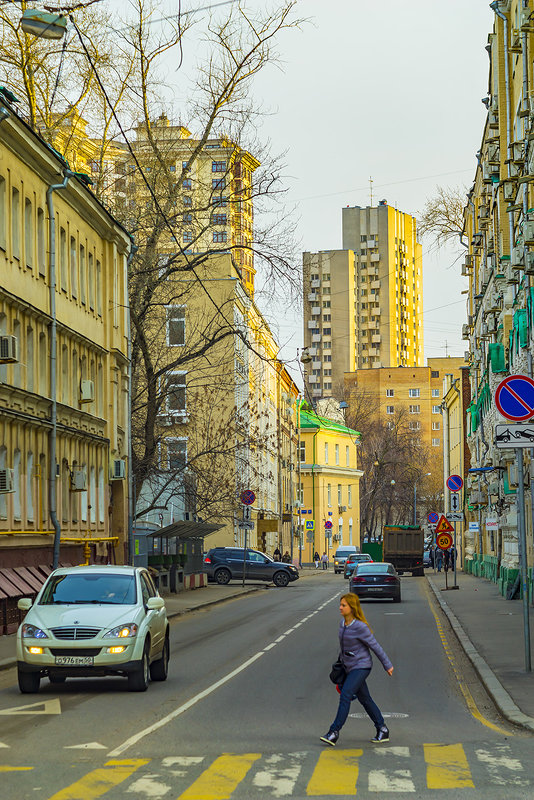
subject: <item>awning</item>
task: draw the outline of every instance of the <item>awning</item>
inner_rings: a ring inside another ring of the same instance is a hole
[[[191,521],[178,521],[162,528],[155,529],[146,535],[155,538],[163,538],[167,539],[178,538],[183,539],[202,538],[223,528],[224,525],[209,523],[203,523]]]

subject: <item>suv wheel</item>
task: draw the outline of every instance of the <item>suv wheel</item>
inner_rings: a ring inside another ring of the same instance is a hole
[[[147,690],[150,678],[149,665],[149,654],[148,643],[145,642],[142,658],[137,669],[128,674],[128,690],[131,691],[142,692]]]
[[[168,671],[168,665],[170,652],[169,637],[166,635],[161,658],[153,662],[150,666],[150,677],[152,681],[164,681],[167,679]]]
[[[19,689],[21,693],[36,693],[39,691],[40,681],[40,672],[23,672],[18,669],[18,679]]]
[[[289,582],[289,575],[285,572],[279,571],[274,574],[273,579],[273,583],[278,587],[286,587]]]
[[[224,585],[228,584],[231,578],[231,574],[229,570],[225,568],[220,568],[222,569],[217,570],[215,574],[215,578],[216,582],[220,585]]]

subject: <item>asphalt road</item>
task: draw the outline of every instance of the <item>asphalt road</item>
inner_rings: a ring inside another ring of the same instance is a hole
[[[181,800],[251,800],[275,797],[396,798],[405,794],[418,798],[531,799],[534,795],[534,771],[531,766],[532,738],[499,719],[432,603],[425,579],[402,578],[403,603],[371,601],[363,603],[370,624],[396,667],[390,679],[376,660],[369,682],[371,692],[387,719],[392,739],[383,746],[369,743],[375,729],[356,701],[335,749],[319,742],[335,715],[338,696],[327,675],[337,652],[338,599],[347,586],[342,576],[317,575],[285,589],[270,588],[175,620],[171,627],[172,662],[166,683],[151,684],[146,694],[128,693],[124,679],[72,680],[56,687],[43,680],[39,696],[19,695],[14,669],[0,677],[0,763],[2,800],[78,800],[134,798]]]

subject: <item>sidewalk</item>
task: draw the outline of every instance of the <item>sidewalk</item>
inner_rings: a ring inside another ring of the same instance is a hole
[[[181,592],[177,594],[163,594],[169,619],[233,599],[247,594],[266,590],[271,585],[264,582],[252,583],[246,583],[244,588],[238,581],[224,586],[211,583],[204,587]],[[0,636],[0,670],[7,669],[16,665],[16,634]],[[330,571],[317,570],[313,567],[304,567],[300,570],[297,585],[302,581],[321,575],[329,574]]]
[[[525,668],[523,609],[521,600],[508,601],[500,595],[497,586],[493,582],[458,571],[457,578],[458,590],[445,591],[445,574],[426,570],[426,577],[441,607],[446,615],[461,645],[473,664],[486,689],[503,715],[511,722],[534,732],[534,672],[526,673]],[[531,639],[534,639],[534,608],[529,608]],[[453,573],[448,572],[448,586],[454,584]]]

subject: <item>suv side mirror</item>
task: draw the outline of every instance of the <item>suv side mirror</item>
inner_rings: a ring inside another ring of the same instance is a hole
[[[23,611],[27,611],[32,607],[33,603],[33,601],[29,598],[21,598],[20,600],[19,598],[17,605],[18,609]]]
[[[165,603],[162,597],[156,596],[158,597],[150,597],[147,602],[146,605],[148,611],[153,610],[160,610],[165,607]]]

